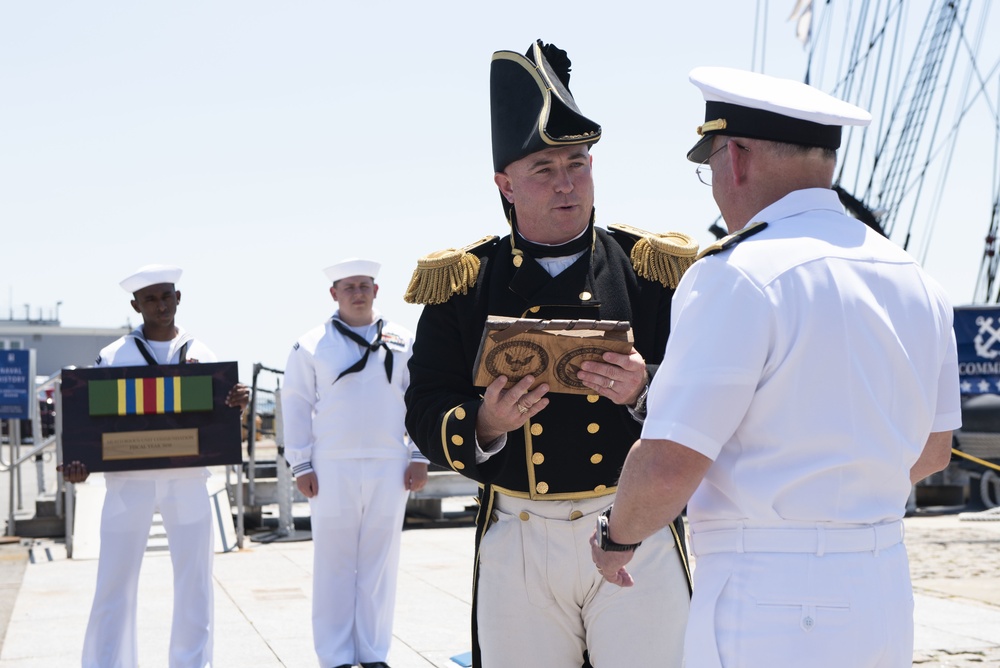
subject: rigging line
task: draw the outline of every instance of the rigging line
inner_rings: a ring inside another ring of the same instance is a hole
[[[862,27],[868,22],[862,19],[869,13],[868,5],[866,1],[863,8],[859,9],[859,20],[855,22],[850,21],[852,14],[850,5],[845,21],[854,23],[857,27],[855,34],[854,45],[848,58],[848,50],[845,46],[841,51],[843,56],[848,59],[847,75],[843,75],[844,63],[842,58],[837,74],[838,85],[834,92],[843,84],[845,90],[844,99],[850,102],[856,102],[865,109],[870,109],[861,98],[852,99],[853,93],[848,92],[853,88],[854,76],[854,64],[858,62],[859,57]],[[863,143],[862,148],[858,154],[859,164],[855,171],[855,182],[852,187],[852,192],[857,193],[857,182],[862,172],[860,162],[864,157]],[[840,172],[837,177],[837,183],[841,181],[847,163],[846,159],[840,162]],[[850,142],[855,133],[848,132],[848,141],[843,152],[845,156],[851,151]],[[859,81],[864,82],[866,77],[862,74]],[[871,24],[874,31],[875,22]],[[864,137],[866,133],[859,133]],[[868,38],[870,44],[872,38]]]
[[[933,30],[928,28],[933,14],[928,17],[928,27],[921,42],[926,45],[924,50],[918,48],[917,53],[924,53],[922,60],[915,59],[907,76],[907,82],[914,76],[914,72],[919,69],[909,100],[909,105],[903,117],[896,150],[893,154],[889,164],[881,195],[887,199],[891,210],[895,210],[895,195],[898,191],[900,182],[905,182],[905,176],[910,166],[929,106],[929,101],[933,93],[933,85],[937,78],[940,60],[939,54],[940,36],[942,32],[940,16]],[[901,97],[900,108],[904,104]],[[886,132],[886,140],[890,139]],[[904,90],[910,89],[904,85]]]
[[[1000,258],[996,251],[998,220],[1000,216],[1000,119],[995,118],[994,122],[995,138],[994,142],[993,187],[993,204],[991,213],[990,230],[986,243],[992,243],[992,249],[988,246],[984,251],[984,256],[990,256],[990,266],[989,281],[986,293],[986,300],[990,299],[989,295],[992,291],[992,284],[995,279]],[[998,102],[1000,102],[1000,76],[997,80],[998,86]],[[1000,293],[998,293],[995,301],[1000,301]]]
[[[978,98],[986,94],[985,88],[978,88],[971,98],[961,108],[957,115],[956,119],[944,141],[949,141],[953,135],[957,134],[960,128],[960,124],[964,121],[965,117],[971,112],[974,105]],[[1000,61],[998,61],[991,69],[986,79],[990,79],[1000,71]],[[998,122],[998,117],[993,115],[994,124]]]
[[[807,50],[805,71],[803,77],[804,84],[811,84],[811,77],[812,65],[818,46],[823,41],[824,31],[818,30],[814,31],[809,41],[807,42],[808,46]],[[821,23],[825,23],[825,18],[826,12],[824,11],[820,20]],[[813,21],[816,18],[814,14]]]
[[[755,14],[754,27],[752,45],[751,68],[752,71],[758,71],[756,67],[756,60],[759,42],[758,41],[758,37],[760,22],[761,3],[768,0],[757,0]]]
[[[867,60],[867,52],[862,57],[863,32],[866,21],[861,19],[869,14],[870,0],[862,0],[858,12],[859,20],[855,22],[850,21],[854,8],[854,2],[850,2],[847,11],[847,17],[842,36],[842,41],[838,51],[840,57],[831,90],[831,94],[838,96],[852,103],[858,101],[851,98],[851,83],[857,65]],[[854,26],[853,33],[847,29],[852,22]]]
[[[853,40],[854,46],[854,50],[849,50],[846,45],[848,40],[847,30],[844,30],[844,34],[840,49],[840,59],[838,63],[834,81],[836,82],[830,92],[831,95],[838,95],[847,102],[851,101],[848,95],[839,91],[840,85],[844,80],[840,76],[844,69],[844,63],[845,59],[850,63],[856,62],[857,54],[857,37]],[[834,184],[839,184],[844,175],[844,168],[847,162],[846,159],[837,160],[841,169],[833,179]],[[854,6],[854,2],[847,2],[847,9],[848,25]],[[845,156],[850,152],[850,146],[842,146],[840,155]],[[854,25],[861,25],[864,21],[859,21]],[[855,30],[855,36],[860,31]]]
[[[893,219],[899,213],[906,191],[905,186],[921,141],[922,132],[934,98],[934,88],[939,76],[945,52],[954,23],[955,2],[945,0],[941,5],[935,22],[929,14],[928,21],[933,23],[933,28],[929,28],[921,42],[927,46],[923,58],[914,60],[908,78],[918,69],[917,80],[905,115],[897,144],[897,150],[893,153],[879,199],[884,200],[883,207]],[[902,246],[908,248],[912,223]],[[895,219],[886,226],[887,234],[891,234]]]
[[[976,56],[979,52],[982,44],[984,28],[987,22],[988,15],[991,2],[987,2],[982,12],[979,24],[980,30],[974,46],[969,44],[965,38],[965,30],[960,31],[960,38],[961,44],[965,46],[971,63],[970,68],[972,73],[976,75],[980,85],[979,90],[984,90],[991,75],[985,77],[981,74]],[[992,103],[988,95],[985,99],[989,109],[995,119],[998,114],[997,109]],[[997,64],[995,63],[990,73],[996,70]]]
[[[873,33],[872,37],[868,40],[866,49],[862,52],[860,44],[861,40],[857,36],[855,39],[856,44],[854,49],[855,57],[846,73],[841,76],[832,90],[836,93],[840,92],[845,81],[849,76],[853,75],[853,70],[862,65],[871,56],[874,46],[880,42],[885,38],[885,29],[888,24],[888,19],[882,25],[877,32]],[[868,9],[859,10],[859,17],[867,15]],[[897,7],[903,6],[902,0],[897,0]],[[863,26],[859,21],[857,30],[860,31]],[[867,1],[863,5],[868,6]],[[848,51],[845,47],[844,51]]]
[[[811,37],[806,63],[806,69],[803,80],[807,84],[813,85],[818,88],[822,89],[822,86],[817,83],[813,82],[812,71],[812,64],[821,46],[825,51],[828,46],[829,38],[829,30],[825,27],[828,25],[827,20],[828,10],[819,13],[819,20],[816,19],[816,14],[814,14],[813,21],[817,28],[811,33],[815,36]],[[826,62],[825,56],[817,60],[821,63]],[[820,76],[823,72],[821,67]]]
[[[981,85],[982,79],[975,61],[975,55],[983,43],[987,24],[987,9],[974,24],[969,23],[972,6],[970,2],[965,8],[965,14],[958,22],[958,37],[954,54],[951,76],[946,79],[946,84],[942,93],[941,112],[938,118],[943,118],[943,108],[949,85],[954,78],[955,67],[963,45],[966,49],[965,53],[969,57],[970,65],[965,71],[965,80],[959,100],[969,100],[970,90],[973,86],[973,79],[978,79]],[[947,155],[943,160],[938,183],[929,213],[925,218],[927,222],[922,231],[923,236],[920,257],[920,262],[925,263],[928,256],[945,194],[948,176],[958,144],[958,130],[969,107],[965,107],[960,103],[955,113],[955,119],[941,146],[947,146]],[[977,28],[973,43],[969,43],[967,27],[973,26]],[[932,135],[927,164],[933,160],[932,154],[934,139]]]
[[[868,15],[870,0],[861,0],[860,6],[858,10],[859,20],[854,23],[854,33],[849,32],[846,24],[842,34],[842,40],[839,50],[840,56],[831,93],[842,97],[847,101],[852,102],[848,80],[853,76],[854,66],[861,58],[860,54],[863,41],[863,32],[865,21],[859,19]],[[851,17],[854,7],[854,1],[849,3],[847,16]]]
[[[845,75],[838,78],[837,90],[839,89],[843,98],[849,102],[863,105],[861,88],[861,84],[865,79],[871,59],[866,56],[862,62],[862,68],[859,74],[857,67],[850,67]],[[855,33],[852,52],[857,63],[864,36],[864,21],[858,21]],[[870,5],[869,1],[865,0],[862,16],[867,16]],[[868,38],[868,52],[870,55],[873,44],[872,38]],[[875,21],[873,20],[871,29],[875,29]],[[879,44],[883,44],[883,40],[878,40]]]
[[[867,71],[868,67],[867,63],[859,84],[868,90],[868,97],[861,106],[867,109],[873,109],[876,84],[880,80],[886,40],[884,36],[885,28],[888,24],[892,15],[892,5],[887,4],[881,30],[876,31],[878,16],[878,7],[873,17],[872,26],[872,35],[869,39],[869,44],[878,39],[879,44],[877,58],[875,58],[874,71],[869,78]],[[903,23],[900,18],[897,22],[897,31],[896,38],[892,40],[885,84],[883,88],[883,100],[880,106],[882,117],[879,122],[878,128],[885,127],[885,115],[889,111],[888,99],[895,70],[896,56],[901,47],[901,43],[898,26]],[[855,172],[855,179],[854,190],[858,192],[863,173],[868,170],[861,169],[861,164],[866,155],[865,150],[868,143],[868,133],[861,133],[861,147],[858,154],[859,165]],[[880,155],[876,152],[870,175],[870,179],[864,193],[859,193],[863,200],[867,200],[870,195],[874,173],[879,161]]]
[[[1000,258],[997,253],[998,211],[1000,207],[1000,176],[997,171],[1000,166],[1000,119],[994,116],[994,139],[993,186],[993,202],[987,235],[984,239],[983,252],[973,294],[973,303],[988,303],[992,298],[993,286],[997,273],[997,269]],[[998,88],[998,101],[1000,101],[1000,76],[997,80]],[[1000,293],[996,298],[1000,302]]]
[[[767,42],[768,6],[769,5],[768,0],[764,0],[764,15],[762,25],[763,28],[762,33],[761,56],[761,72],[763,72],[765,68],[765,46]]]
[[[873,139],[874,143],[872,166],[869,172],[869,179],[864,189],[864,199],[869,200],[874,198],[873,192],[876,175],[880,167],[884,170],[882,159],[886,151],[897,110],[890,103],[893,87],[893,82],[901,66],[897,66],[896,61],[903,48],[902,28],[906,22],[903,0],[898,0],[894,7],[887,5],[883,25],[887,26],[895,15],[895,33],[892,43],[891,56],[885,83],[881,88],[883,92],[878,125],[878,132]],[[906,90],[909,73],[904,76],[898,95]],[[874,100],[877,78],[872,78],[870,86]],[[877,140],[882,136],[882,142]]]
[[[940,101],[934,121],[922,172],[926,174],[929,168],[935,140],[943,119],[945,106],[948,101],[948,92],[955,77],[955,73],[960,52],[959,45],[960,40],[956,40],[956,44],[951,59],[951,64],[939,97]],[[926,243],[932,234],[940,201],[932,198],[931,215],[926,218],[927,222],[922,231],[925,243],[922,249],[921,262],[926,261],[927,247]],[[924,181],[922,176],[916,191],[912,207],[912,212],[907,231],[908,239],[913,230]],[[946,178],[948,173],[957,143],[957,134],[956,139],[948,143],[950,148],[942,170],[942,179]],[[964,22],[957,17],[957,6],[955,22],[961,32],[964,28]],[[971,7],[968,3],[965,7],[965,15],[962,19],[967,19]],[[939,186],[943,188],[943,181]]]
[[[939,146],[933,149],[931,160],[928,162],[935,162],[939,155],[952,142],[956,141],[958,132],[966,116],[971,110],[971,103],[963,108],[952,125],[947,134]],[[917,181],[925,174],[926,166],[915,178],[907,183],[907,190],[912,189]],[[1000,126],[996,119],[993,121]]]
[[[864,27],[867,22],[864,18],[870,12],[870,0],[862,0],[858,13],[859,20],[853,22],[854,3],[849,1],[844,21],[843,39],[840,48],[837,69],[834,75],[835,83],[831,93],[850,103],[865,107],[865,103],[862,99],[861,84],[865,78],[863,72],[860,77],[856,76],[856,65],[859,61],[864,39]],[[842,156],[850,153],[850,140],[854,133],[847,132],[847,141],[842,147]],[[840,171],[836,178],[838,184],[843,176],[847,161],[840,160]],[[855,27],[852,37],[846,27],[851,25]]]

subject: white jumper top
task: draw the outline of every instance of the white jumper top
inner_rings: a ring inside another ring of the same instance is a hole
[[[281,395],[285,456],[296,476],[312,471],[312,461],[317,458],[406,458],[423,462],[427,461],[406,436],[404,422],[405,411],[404,394],[409,384],[408,362],[412,352],[413,334],[393,322],[384,321],[381,340],[393,354],[392,383],[387,381],[385,366],[386,348],[372,352],[364,369],[336,378],[363,357],[364,349],[341,333],[333,326],[333,320],[339,320],[339,310],[329,322],[306,333],[295,343],[287,361]],[[379,315],[376,311],[375,322],[365,327],[349,328],[367,341],[375,339]]]
[[[218,361],[214,353],[178,326],[175,338],[168,342],[146,341],[144,334],[144,326],[140,325],[130,333],[116,340],[101,350],[95,365],[100,367],[123,366],[146,366],[148,363],[139,350],[138,345],[144,345],[157,361],[162,364],[177,364],[181,362],[180,355],[182,348],[186,342],[185,359],[191,362],[213,363]],[[183,467],[185,468],[149,469],[104,473],[105,477],[139,478],[146,479],[166,479],[200,477],[206,478],[210,475],[206,467]]]

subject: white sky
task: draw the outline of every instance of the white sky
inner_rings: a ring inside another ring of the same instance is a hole
[[[573,63],[571,87],[583,113],[603,124],[604,134],[594,153],[598,224],[620,222],[655,231],[680,230],[704,244],[715,240],[706,230],[718,214],[709,189],[699,184],[685,155],[703,118],[703,101],[686,76],[698,64],[752,68],[757,2],[528,2],[482,3],[465,1],[387,2],[173,0],[163,2],[49,0],[0,4],[0,319],[54,315],[57,301],[63,326],[117,326],[139,322],[117,282],[144,263],[159,262],[183,266],[178,322],[225,358],[238,360],[244,381],[250,381],[252,363],[282,368],[293,340],[334,311],[322,268],[345,257],[363,255],[383,262],[377,308],[413,330],[420,310],[401,299],[418,256],[506,231],[491,168],[488,85],[490,55],[501,48],[523,52],[536,37],[566,49]],[[952,173],[959,204],[946,209],[925,265],[944,285],[957,305],[971,300],[989,216],[989,171],[960,156]],[[763,71],[801,79],[806,55],[786,19],[792,0],[770,2]],[[991,156],[991,127],[979,151]]]

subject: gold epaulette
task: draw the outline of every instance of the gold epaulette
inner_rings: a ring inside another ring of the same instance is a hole
[[[469,288],[475,285],[480,265],[479,257],[472,251],[496,241],[499,237],[494,235],[484,237],[473,243],[458,249],[451,248],[431,253],[419,259],[403,299],[408,303],[433,305],[443,303],[456,294],[467,294]]]
[[[698,245],[692,237],[678,232],[670,232],[659,234],[646,231],[623,224],[611,224],[608,229],[622,232],[638,239],[632,248],[630,256],[634,269],[640,277],[659,282],[665,287],[675,288],[686,270],[692,265],[698,255]]]
[[[747,238],[764,230],[767,226],[766,222],[760,221],[747,226],[736,232],[728,235],[720,239],[716,242],[706,247],[696,258],[699,259],[725,251]]]

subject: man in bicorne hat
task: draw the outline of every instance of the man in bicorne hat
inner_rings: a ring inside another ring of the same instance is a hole
[[[685,275],[674,298],[674,323],[670,346],[651,387],[642,439],[627,456],[614,513],[603,530],[618,542],[638,542],[675,518],[686,505],[697,569],[685,651],[686,665],[702,668],[729,666],[909,667],[913,661],[913,598],[901,523],[912,483],[948,465],[952,430],[960,426],[958,371],[951,307],[944,292],[908,254],[863,223],[846,215],[831,184],[843,125],[868,125],[870,114],[802,83],[726,68],[696,68],[690,75],[707,100],[701,138],[688,155],[711,190],[732,235],[709,248]],[[593,557],[604,577],[617,585],[632,586],[630,555],[600,551],[595,531]]]
[[[690,238],[676,233],[660,235],[618,225],[607,231],[595,225],[591,147],[601,136],[601,127],[581,113],[568,89],[570,62],[564,51],[538,41],[523,55],[508,51],[494,53],[491,68],[492,137],[495,179],[510,229],[508,236],[487,238],[463,249],[438,252],[419,260],[406,300],[426,304],[418,324],[407,397],[407,430],[430,460],[481,483],[473,623],[473,665],[487,668],[540,667],[678,666],[689,601],[689,585],[680,523],[651,534],[640,546],[605,543],[608,550],[633,550],[645,587],[622,592],[608,586],[590,567],[588,538],[596,517],[610,508],[624,456],[640,433],[646,389],[663,354],[669,330],[670,299],[677,281],[698,250]],[[577,377],[585,394],[555,393],[529,375],[505,389],[508,378],[501,375],[485,389],[472,384],[476,356],[488,315],[540,319],[628,321],[635,342],[631,354],[604,353],[603,360],[583,362]]]
[[[300,492],[309,499],[314,550],[313,621],[314,646],[322,668],[347,668],[359,664],[364,668],[385,668],[391,639],[402,528],[408,492],[421,490],[427,482],[427,460],[407,439],[404,426],[404,393],[409,383],[408,363],[413,339],[409,331],[380,317],[373,304],[379,288],[375,280],[381,265],[370,260],[349,258],[324,270],[332,286],[328,289],[338,308],[331,319],[300,337],[289,354],[281,396],[286,456]]]
[[[83,668],[139,665],[136,629],[137,597],[140,570],[154,513],[159,511],[166,532],[174,575],[173,617],[168,662],[171,667],[200,668],[212,667],[214,623],[212,566],[214,551],[214,535],[211,504],[206,484],[210,472],[204,467],[192,467],[105,472],[106,493],[100,525],[100,548],[96,589],[85,637],[82,661]],[[176,266],[146,265],[119,283],[132,296],[131,307],[142,316],[143,324],[100,351],[96,366],[136,366],[217,362],[213,352],[174,322],[181,295],[176,286],[183,271]],[[75,460],[61,467],[67,483],[83,482],[89,475],[84,464]],[[249,387],[239,383],[227,394],[226,405],[244,409],[249,401]]]

